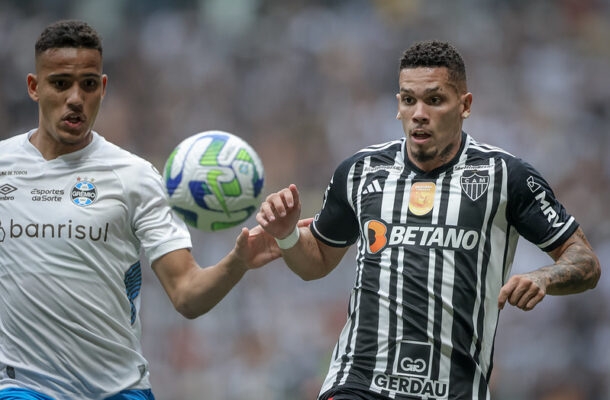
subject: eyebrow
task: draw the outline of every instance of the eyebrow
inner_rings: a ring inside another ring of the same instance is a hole
[[[440,85],[435,87],[431,88],[428,88],[424,90],[424,94],[427,94],[435,92],[439,92],[441,89]],[[408,93],[410,94],[415,92],[411,89],[400,88],[400,92],[403,93]]]
[[[52,73],[47,76],[49,79],[52,78],[69,78],[77,76],[77,77],[82,78],[80,77],[89,78],[94,78],[101,79],[102,75],[103,74],[91,73],[87,73],[79,75],[72,74],[68,73],[58,73],[54,74]]]

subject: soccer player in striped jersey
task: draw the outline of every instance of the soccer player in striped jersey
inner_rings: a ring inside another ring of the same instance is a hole
[[[81,21],[58,21],[43,31],[35,45],[36,73],[27,76],[28,94],[38,103],[39,123],[37,128],[0,142],[0,315],[0,399],[49,400],[71,399],[92,400],[152,400],[149,366],[143,355],[140,342],[141,326],[139,315],[142,279],[140,252],[148,260],[176,309],[189,319],[205,313],[225,296],[249,268],[258,267],[280,256],[279,250],[264,251],[274,239],[243,228],[232,251],[218,263],[201,269],[190,252],[191,238],[185,224],[171,211],[160,175],[149,162],[110,143],[92,129],[106,89],[107,77],[102,72],[102,44],[97,32]]]
[[[324,195],[322,207],[307,229],[307,220],[300,218],[301,203],[295,184],[268,196],[256,217],[261,226],[276,239],[288,267],[305,280],[322,278],[338,265],[350,245],[357,244],[356,277],[349,304],[347,321],[336,345],[319,398],[324,400],[367,399],[489,399],[494,339],[500,311],[507,303],[531,311],[545,296],[578,293],[595,287],[600,275],[600,265],[580,226],[557,199],[545,179],[529,164],[499,148],[484,144],[462,131],[463,120],[470,115],[473,96],[467,89],[464,61],[454,47],[444,42],[428,41],[415,44],[402,54],[399,71],[398,116],[405,134],[403,138],[363,149],[339,164]],[[511,265],[520,235],[549,254],[554,262],[524,274],[511,276]]]

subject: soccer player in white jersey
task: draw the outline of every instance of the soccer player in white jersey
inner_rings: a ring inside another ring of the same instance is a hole
[[[75,400],[117,400],[154,399],[151,389],[148,364],[141,352],[139,312],[141,284],[140,249],[144,253],[176,309],[187,318],[194,318],[207,312],[222,299],[250,268],[256,268],[280,256],[279,250],[267,250],[275,242],[258,227],[252,230],[242,229],[231,252],[215,265],[202,269],[190,254],[191,240],[187,228],[171,211],[164,191],[161,177],[150,163],[108,142],[92,129],[106,89],[107,77],[102,71],[102,46],[98,34],[86,23],[78,21],[58,21],[44,30],[35,44],[35,73],[27,75],[27,87],[30,97],[39,105],[39,126],[28,132],[0,142],[0,354],[0,399]]]
[[[500,310],[508,303],[524,310],[531,310],[547,295],[561,295],[581,292],[595,287],[600,275],[600,264],[581,228],[558,201],[547,183],[531,165],[500,149],[480,143],[462,130],[463,120],[470,115],[473,96],[467,89],[464,63],[458,52],[448,42],[428,41],[415,44],[402,55],[399,71],[398,115],[405,137],[361,150],[338,166],[326,191],[321,210],[308,228],[297,226],[302,208],[295,184],[267,197],[256,218],[268,233],[276,238],[288,267],[305,280],[322,278],[338,265],[350,245],[357,243],[356,278],[349,305],[348,319],[336,345],[319,398],[324,400],[367,399],[490,399],[489,380],[492,369],[493,343]],[[519,235],[546,251],[554,262],[525,274],[509,276]]]

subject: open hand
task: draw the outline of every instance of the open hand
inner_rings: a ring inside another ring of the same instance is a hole
[[[261,226],[257,226],[251,229],[244,227],[237,238],[234,250],[237,257],[250,269],[258,268],[280,257],[281,252],[273,236],[264,231]]]

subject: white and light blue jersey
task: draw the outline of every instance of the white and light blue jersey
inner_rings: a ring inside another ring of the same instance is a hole
[[[34,130],[0,142],[0,389],[14,386],[30,388],[58,399],[103,399],[122,390],[150,388],[148,363],[142,355],[140,340],[141,326],[138,314],[142,281],[140,258],[142,253],[150,262],[171,251],[191,247],[190,235],[184,223],[175,216],[168,204],[161,177],[150,163],[110,143],[93,131],[93,141],[81,150],[47,161],[28,140]]]

